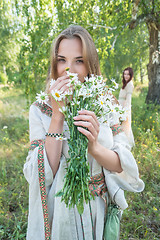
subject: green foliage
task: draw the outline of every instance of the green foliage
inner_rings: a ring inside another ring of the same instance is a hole
[[[8,75],[8,81],[13,81],[21,87],[28,98],[28,105],[32,102],[37,91],[44,89],[45,81],[50,63],[50,53],[51,43],[58,33],[71,24],[78,24],[86,28],[90,33],[94,39],[99,56],[102,74],[109,78],[116,78],[116,80],[121,81],[121,75],[124,68],[128,66],[133,66],[135,78],[139,75],[140,67],[140,63],[142,62],[143,73],[147,73],[146,65],[148,61],[147,53],[148,49],[148,30],[144,24],[132,31],[128,27],[131,18],[133,2],[128,0],[122,1],[89,1],[78,1],[74,2],[71,0],[67,1],[63,0],[53,2],[48,0],[40,1],[31,0],[30,2],[24,0],[23,2],[14,0],[8,1],[4,0],[0,7],[0,20],[2,24],[0,31],[1,41],[0,39],[1,50],[0,59],[3,64],[0,67],[0,71]]]
[[[14,1],[10,0],[10,1],[3,0],[5,1],[1,1],[0,6],[0,26],[1,24],[0,31],[0,61],[1,63],[0,68],[0,72],[2,72],[7,76],[8,80],[9,81],[13,81],[13,77],[14,73],[18,71],[18,66],[17,57],[19,53],[20,48],[19,37],[23,35],[23,34],[18,27],[18,19],[15,13],[14,14],[15,6]]]
[[[8,79],[7,75],[1,72],[0,73],[0,81],[2,84],[6,84],[7,83]]]
[[[55,37],[56,28],[54,26],[55,22],[54,6],[48,1],[40,2],[40,5],[37,6],[38,2],[32,1],[30,5],[28,1],[24,1],[22,13],[23,12],[24,16],[23,17],[27,24],[22,28],[24,33],[24,37],[21,41],[21,48],[20,53],[18,58],[19,66],[19,72],[23,89],[24,89],[29,102],[32,102],[36,92],[41,88],[42,89],[44,88],[44,84],[49,64],[49,59],[51,42]]]
[[[135,141],[136,145],[133,150],[133,153],[137,161],[139,168],[141,177],[145,183],[145,189],[142,193],[138,194],[128,193],[126,194],[129,205],[129,208],[125,210],[123,215],[121,227],[121,238],[124,239],[131,239],[129,238],[138,239],[160,239],[160,224],[159,226],[160,219],[159,198],[160,188],[159,184],[160,180],[160,136],[159,132],[160,126],[160,108],[156,106],[152,105],[148,106],[145,102],[145,98],[147,93],[147,87],[138,86],[134,91],[135,95],[133,98],[132,109],[132,129],[135,137]]]
[[[153,19],[155,20],[156,17],[158,21],[159,16],[160,6],[159,1],[141,0],[143,1],[140,1],[139,6],[140,4],[140,11],[141,11],[140,13],[147,16],[148,14],[152,14]]]
[[[26,106],[26,102],[24,98],[21,94],[22,93],[19,89],[14,89],[10,86],[6,87],[0,88],[0,97],[1,95],[0,104],[1,119],[0,124],[0,169],[1,167],[0,176],[0,239],[6,240],[10,239],[15,240],[21,239],[25,239],[26,233],[27,222],[28,206],[27,208],[28,200],[28,188],[26,188],[26,181],[23,175],[23,165],[27,154],[28,134],[28,121],[26,117],[26,110],[22,108]],[[22,105],[19,108],[18,105],[20,101]]]

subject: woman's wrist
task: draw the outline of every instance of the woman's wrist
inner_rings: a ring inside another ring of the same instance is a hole
[[[88,146],[88,153],[94,157],[95,159],[95,155],[96,157],[99,151],[99,146],[101,145],[97,142],[95,142],[95,143],[91,145],[90,143]]]
[[[60,112],[58,113],[54,113],[53,111],[52,117],[52,121],[60,121],[61,122],[62,121],[63,122],[65,118],[64,114]]]
[[[64,119],[64,115],[60,115],[52,114],[50,125],[49,130],[48,128],[48,132],[53,133],[51,132],[56,133],[62,133],[63,131]]]

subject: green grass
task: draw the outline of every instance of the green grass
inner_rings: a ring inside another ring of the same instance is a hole
[[[24,178],[23,173],[23,164],[24,164],[28,149],[28,112],[25,99],[21,91],[15,88],[9,87],[4,87],[0,86],[0,129],[0,194],[0,239],[6,240],[9,239],[25,239],[27,223],[28,205],[28,186]]]
[[[133,96],[132,107],[132,127],[135,139],[135,143],[136,145],[133,149],[133,154],[138,164],[141,177],[145,183],[145,189],[142,193],[136,194],[127,192],[126,195],[128,202],[129,206],[124,212],[121,224],[121,239],[130,239],[135,240],[142,239],[146,239],[150,240],[155,239],[160,239],[160,174],[160,110],[160,106],[149,105],[145,104],[145,100],[147,92],[147,86],[140,86],[135,88]]]
[[[28,185],[23,175],[23,165],[27,155],[29,144],[28,119],[28,112],[26,100],[21,90],[10,86],[2,86],[1,84],[0,89],[0,170],[0,239],[5,240],[10,239],[14,240],[25,239],[27,225],[28,203]],[[141,193],[137,194],[125,192],[129,207],[124,211],[121,223],[121,240],[128,239],[132,240],[145,239],[151,240],[154,239],[160,239],[160,183],[160,124],[160,115],[159,117],[160,108],[145,104],[145,99],[147,92],[147,87],[144,85],[140,85],[135,88],[133,97],[132,108],[132,127],[135,138],[136,145],[133,150],[133,153],[137,161],[141,177],[145,183],[145,190]]]

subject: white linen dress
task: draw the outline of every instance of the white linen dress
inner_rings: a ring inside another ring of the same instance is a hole
[[[120,89],[119,98],[119,102],[123,107],[127,109],[127,120],[123,123],[125,132],[128,138],[129,142],[132,148],[135,145],[134,138],[131,125],[131,103],[132,95],[134,88],[133,82],[131,79],[131,81],[127,83],[126,87],[123,90],[122,88]]]
[[[66,157],[68,157],[68,147],[67,140],[63,141],[62,153],[59,168],[55,176],[54,177],[46,155],[45,146],[43,154],[44,164],[45,184],[46,188],[47,202],[51,235],[50,240],[80,240],[84,239],[89,240],[93,240],[93,233],[95,240],[103,240],[103,235],[106,204],[102,197],[100,196],[95,197],[95,200],[91,200],[90,205],[85,203],[83,215],[81,217],[76,208],[76,207],[69,210],[61,200],[61,198],[53,195],[63,188],[63,180],[65,173],[66,161]],[[128,140],[124,132],[120,132],[114,136],[113,132],[110,127],[102,123],[100,126],[100,131],[98,140],[103,146],[116,152],[119,156],[123,172],[119,174],[103,168],[104,175],[108,193],[113,202],[114,202],[123,210],[128,206],[124,196],[124,190],[135,192],[141,192],[144,188],[144,183],[139,177],[138,167],[134,158],[130,150],[130,145],[128,144]],[[44,240],[50,238],[45,238],[45,232],[43,211],[41,199],[41,194],[38,173],[38,146],[29,151],[24,167],[24,175],[29,184],[29,209],[27,235],[26,240]],[[49,128],[52,115],[47,113],[51,112],[51,107],[47,104],[44,109],[40,105],[32,104],[30,108],[29,118],[30,136],[30,141],[38,140],[42,139],[45,140],[45,134]],[[92,156],[88,154],[88,159],[90,166],[90,174],[93,176],[102,172],[102,168]],[[64,121],[64,130],[68,129],[67,123]],[[118,123],[118,119],[113,119],[113,125]],[[65,136],[69,139],[69,133],[65,131]]]

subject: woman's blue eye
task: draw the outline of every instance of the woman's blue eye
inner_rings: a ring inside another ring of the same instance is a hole
[[[77,60],[78,63],[83,63],[83,60]]]
[[[56,60],[59,62],[64,62],[65,60],[66,59],[60,58]]]

